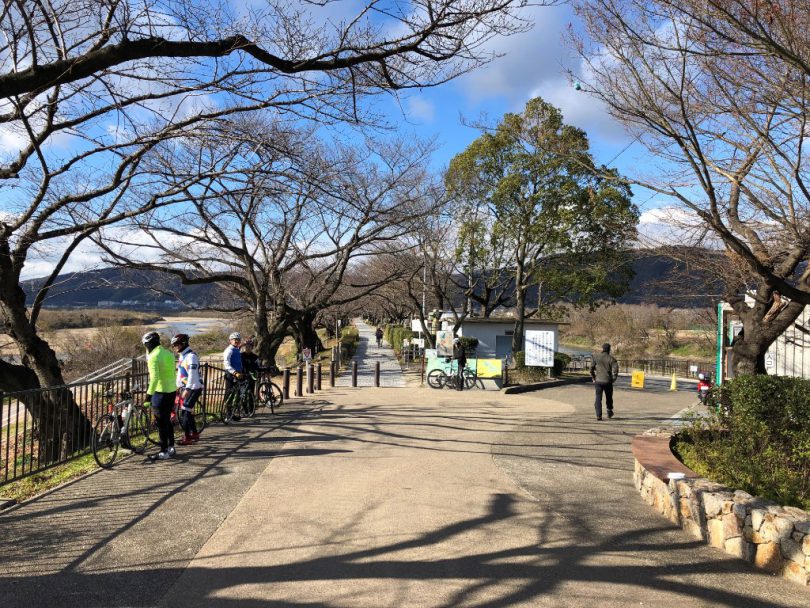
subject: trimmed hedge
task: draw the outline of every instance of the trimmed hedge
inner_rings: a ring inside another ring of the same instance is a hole
[[[559,352],[555,352],[554,357],[554,362],[552,370],[552,374],[555,376],[560,376],[563,370],[567,366],[571,359],[569,355]],[[540,369],[544,370],[548,368],[528,368],[525,364],[525,351],[518,351],[513,354],[514,365],[516,370],[528,370],[539,371]],[[547,372],[543,371],[544,375]]]
[[[401,352],[404,339],[411,339],[414,335],[413,331],[410,328],[399,325],[386,325],[384,331],[386,340],[396,352]]]
[[[713,389],[709,396],[710,418],[695,418],[689,427],[679,435],[675,447],[685,464],[701,475],[738,489],[767,498],[784,505],[810,509],[810,380],[763,375],[739,377]]]
[[[340,347],[344,357],[352,357],[359,341],[359,330],[354,326],[346,326],[341,329]]]

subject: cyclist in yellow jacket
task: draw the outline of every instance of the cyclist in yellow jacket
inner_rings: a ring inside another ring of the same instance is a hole
[[[174,433],[171,418],[171,413],[174,405],[176,389],[175,378],[175,359],[172,353],[160,345],[160,336],[155,332],[148,332],[142,337],[142,341],[147,351],[147,364],[149,376],[149,382],[146,399],[151,406],[158,425],[161,449],[159,453],[150,456],[150,460],[165,460],[175,456]]]

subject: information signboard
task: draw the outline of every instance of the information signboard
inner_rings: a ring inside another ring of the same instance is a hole
[[[554,361],[554,351],[555,347],[554,332],[550,330],[526,330],[525,335],[525,366],[553,367]]]

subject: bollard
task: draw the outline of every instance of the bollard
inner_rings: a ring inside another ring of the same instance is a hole
[[[380,385],[380,362],[378,361],[376,362],[375,363],[375,378],[374,376],[375,387],[379,387]]]
[[[353,387],[357,387],[357,361],[353,359],[352,364],[352,379],[351,386]]]
[[[315,384],[315,388],[318,392],[322,390],[322,365],[319,361],[316,366]]]
[[[334,360],[330,362],[329,377],[329,386],[332,388],[336,387],[335,386],[335,377],[336,373],[335,369],[336,365],[336,363]]]
[[[314,382],[313,365],[309,362],[306,367],[307,392],[308,394],[312,394],[314,391]]]
[[[296,371],[296,391],[295,396],[299,397],[303,397],[303,371],[301,367],[298,367]]]
[[[283,395],[284,399],[290,399],[290,371],[289,366],[283,370]]]

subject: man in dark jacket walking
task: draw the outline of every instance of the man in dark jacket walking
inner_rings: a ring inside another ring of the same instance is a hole
[[[595,384],[595,405],[596,420],[602,421],[602,394],[605,394],[607,414],[609,419],[613,417],[613,384],[618,377],[619,369],[617,360],[610,354],[611,346],[606,342],[602,347],[602,352],[594,356],[590,371],[593,383]]]

